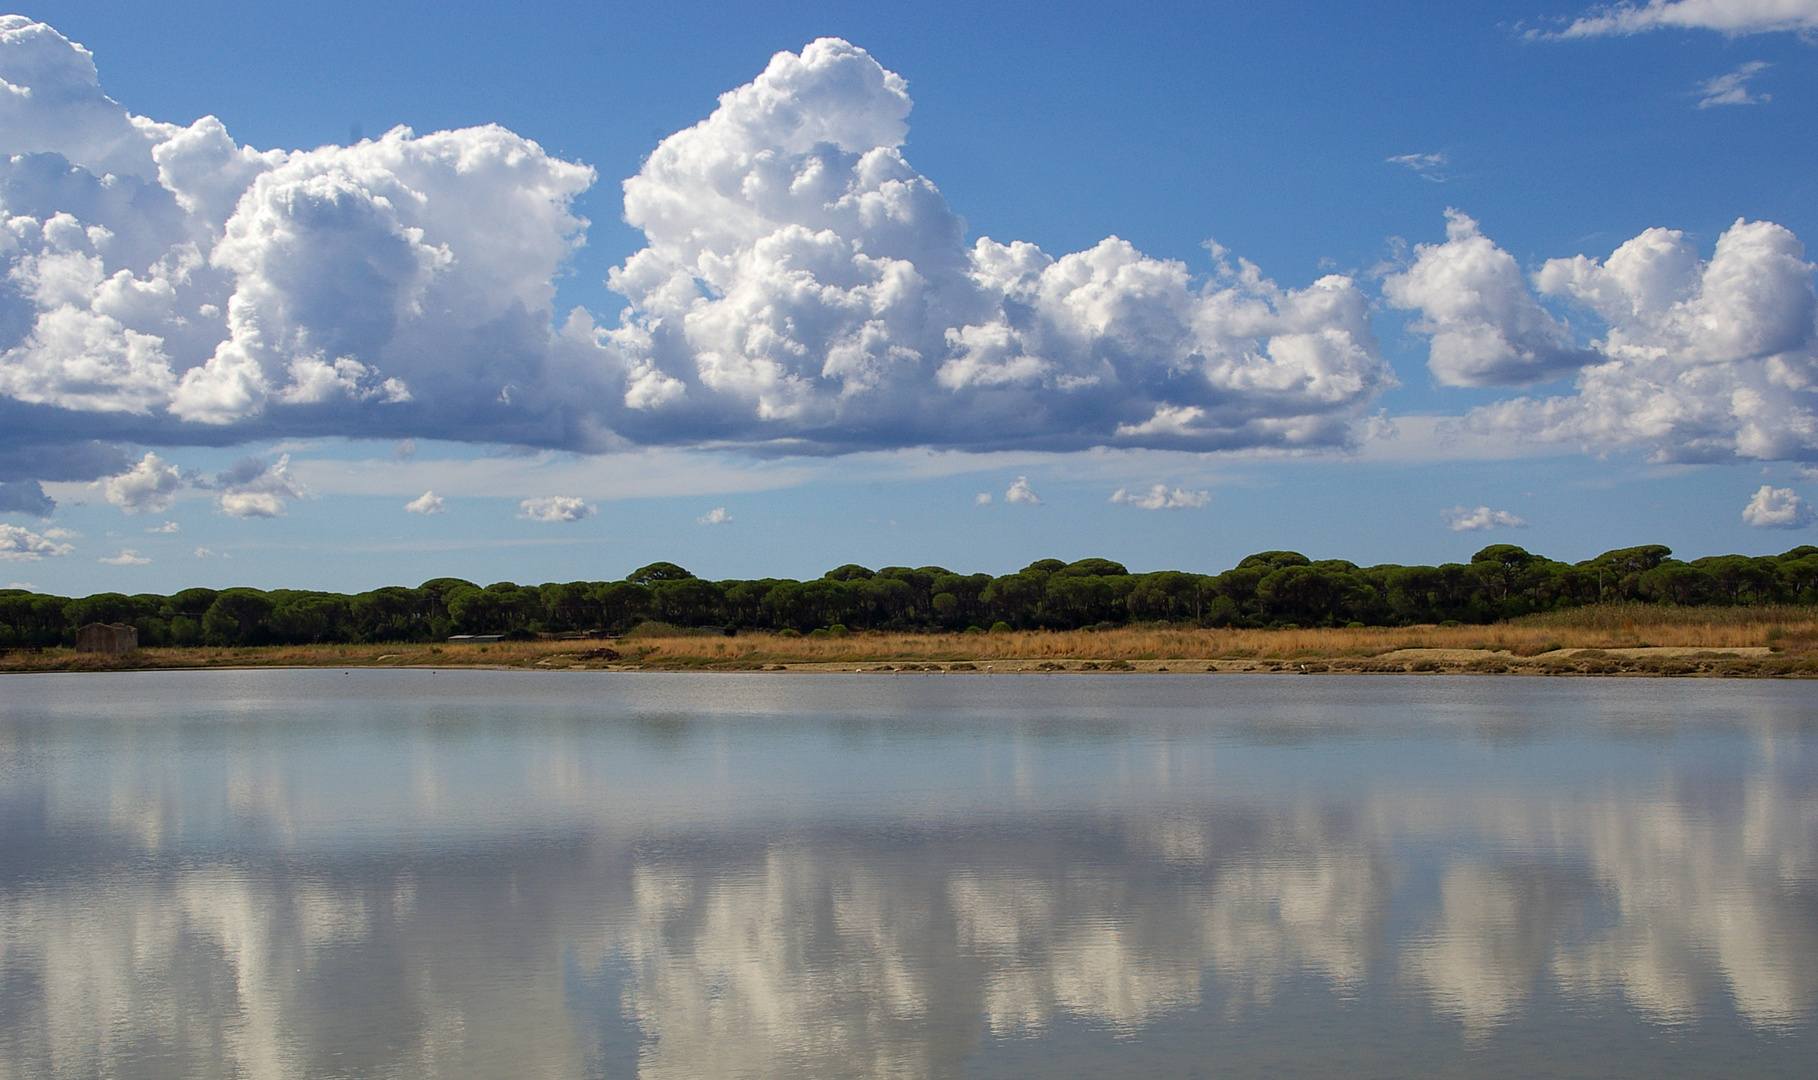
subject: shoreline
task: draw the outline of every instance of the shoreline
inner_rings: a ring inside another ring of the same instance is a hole
[[[658,646],[631,658],[613,648],[575,648],[571,642],[535,642],[495,657],[483,646],[335,647],[248,649],[148,649],[124,656],[79,654],[63,649],[0,657],[0,674],[288,669],[441,670],[874,674],[1286,674],[1303,675],[1438,674],[1543,676],[1818,678],[1818,657],[1782,652],[1766,646],[1691,646],[1565,647],[1524,656],[1507,649],[1405,646],[1371,655],[1320,655],[1299,649],[1296,655],[1242,657],[997,655],[988,657],[858,656],[827,658],[741,654],[675,655]]]
[[[248,646],[152,646],[113,656],[58,647],[0,652],[0,672],[251,669],[256,668],[376,668],[536,670],[1010,674],[1163,673],[1608,675],[1663,677],[1818,677],[1818,609],[1690,609],[1628,604],[1549,613],[1492,624],[1420,624],[1400,627],[1214,628],[1145,623],[1088,630],[1027,630],[1000,632],[717,632],[651,624],[612,638],[567,636],[508,641],[453,640]]]

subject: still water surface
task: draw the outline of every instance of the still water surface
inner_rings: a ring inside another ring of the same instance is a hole
[[[0,677],[0,1077],[566,1077],[1813,1076],[1818,1029],[1818,686],[1774,682],[1415,677],[802,675],[272,671]]]

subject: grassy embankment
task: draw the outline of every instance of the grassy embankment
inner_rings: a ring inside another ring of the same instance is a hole
[[[1265,630],[1132,627],[1095,631],[980,634],[857,634],[841,637],[749,633],[728,637],[646,627],[613,642],[564,640],[462,644],[325,645],[258,648],[151,648],[120,658],[79,655],[65,648],[0,655],[0,672],[249,667],[467,667],[640,670],[1050,671],[1463,672],[1470,673],[1818,676],[1818,609],[1786,606],[1680,609],[1638,604],[1592,606],[1489,625]]]

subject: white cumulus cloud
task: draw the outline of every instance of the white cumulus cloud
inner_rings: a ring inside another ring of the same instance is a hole
[[[287,504],[281,497],[273,493],[261,491],[224,492],[219,498],[218,504],[221,511],[230,516],[244,519],[253,518],[271,518],[280,516],[285,512]]]
[[[274,431],[435,433],[463,427],[483,439],[524,423],[495,405],[506,383],[548,412],[585,378],[553,369],[599,348],[560,336],[553,323],[554,277],[586,227],[569,205],[594,179],[589,167],[552,159],[535,144],[495,125],[419,136],[405,127],[350,147],[260,151],[237,144],[212,115],[185,127],[134,117],[100,90],[93,56],[46,25],[7,15],[0,27],[0,274],[11,283],[0,321],[27,328],[20,340],[0,342],[0,395],[77,414],[139,417],[138,430],[178,441],[186,427],[232,425]],[[429,401],[412,392],[416,380],[435,384]]]
[[[1197,281],[1182,263],[1151,259],[1115,236],[1085,251],[1056,258],[1028,243],[964,240],[964,223],[901,153],[911,104],[903,80],[845,41],[823,38],[798,53],[779,53],[755,82],[724,95],[712,117],[665,140],[626,186],[626,220],[644,231],[649,245],[612,273],[612,285],[633,303],[630,319],[605,335],[624,358],[622,433],[651,441],[687,438],[804,439],[827,445],[1085,446],[1115,442],[1179,446],[1330,445],[1348,440],[1352,421],[1393,379],[1368,328],[1366,298],[1349,278],[1333,275],[1303,290],[1283,289],[1248,264],[1221,262],[1211,280]],[[1145,429],[1156,414],[1198,408],[1191,425]]]
[[[135,549],[123,548],[117,555],[110,557],[102,557],[97,560],[101,563],[119,566],[148,564],[153,560],[143,556]]]
[[[974,500],[975,505],[984,506],[988,506],[993,504],[995,500],[993,494],[988,492],[980,492],[975,495]]]
[[[1513,381],[1523,370],[1576,370],[1573,394],[1508,399],[1471,411],[1465,426],[1483,435],[1575,443],[1590,449],[1641,448],[1670,461],[1812,460],[1818,455],[1818,299],[1804,249],[1793,233],[1774,223],[1738,221],[1720,236],[1708,261],[1680,231],[1654,227],[1621,245],[1606,260],[1583,256],[1548,260],[1531,278],[1534,292],[1575,306],[1604,332],[1573,353],[1566,326],[1544,312],[1507,255],[1479,233],[1473,221],[1454,214],[1446,244],[1421,247],[1413,269],[1384,283],[1391,301],[1422,310],[1421,328],[1434,336],[1430,365],[1441,382],[1473,384]],[[1422,273],[1454,262],[1502,267],[1494,273]]]
[[[0,524],[0,561],[38,561],[44,558],[67,556],[74,551],[73,546],[66,543],[60,543],[52,539],[19,526]]]
[[[1034,505],[1042,505],[1043,501],[1034,491],[1026,476],[1020,476],[1010,486],[1005,493],[1004,502],[1011,504]]]
[[[1473,509],[1459,505],[1441,513],[1449,530],[1458,532],[1485,531],[1500,528],[1524,528],[1527,524],[1523,519],[1506,510],[1495,510],[1488,506],[1479,506]]]
[[[1058,258],[1028,243],[966,238],[963,221],[903,155],[911,103],[905,82],[861,49],[835,38],[776,55],[754,81],[724,94],[710,116],[662,141],[624,187],[624,219],[644,233],[646,246],[611,273],[613,318],[554,310],[555,280],[588,226],[572,209],[595,173],[497,125],[419,134],[403,126],[353,146],[261,150],[238,143],[215,116],[183,126],[138,118],[103,93],[93,56],[49,27],[12,15],[0,29],[0,278],[0,325],[20,328],[0,343],[0,398],[43,407],[17,441],[56,447],[96,436],[160,445],[326,435],[439,439],[592,450],[624,445],[764,444],[834,450],[921,445],[1066,449],[1108,444],[1196,449],[1341,446],[1356,442],[1355,424],[1395,377],[1379,355],[1363,290],[1343,274],[1288,288],[1220,252],[1210,275],[1145,255],[1118,237]],[[272,510],[271,499],[236,499],[252,513]]]
[[[1650,0],[1645,4],[1621,3],[1594,8],[1556,33],[1535,32],[1529,36],[1568,38],[1626,35],[1667,28],[1714,30],[1732,36],[1777,32],[1810,32],[1818,29],[1818,0]]]
[[[105,498],[126,513],[160,513],[168,509],[175,493],[181,486],[181,476],[176,468],[167,464],[153,452],[147,452],[138,464],[126,472],[105,478],[101,483]]]
[[[20,15],[0,15],[0,130],[4,130],[12,153],[57,153],[98,175],[134,173],[153,166],[151,126],[130,116],[101,91],[92,53],[66,40],[52,28]]]
[[[724,507],[717,507],[697,519],[697,523],[703,525],[719,525],[732,522],[733,518]]]
[[[309,497],[310,493],[290,471],[290,457],[286,453],[275,464],[258,457],[243,458],[228,470],[217,475],[210,486],[219,490],[218,505],[222,513],[239,518],[270,518],[282,515],[287,507],[287,500]]]
[[[1117,236],[1070,254],[966,233],[964,222],[904,154],[912,105],[906,83],[861,48],[832,37],[777,56],[696,124],[663,140],[624,186],[624,217],[645,243],[609,276],[619,298],[558,314],[554,284],[588,227],[573,209],[596,175],[497,125],[419,134],[403,126],[354,146],[288,150],[243,146],[212,116],[182,126],[139,117],[104,94],[93,56],[46,25],[10,15],[0,21],[0,405],[8,411],[7,468],[0,507],[49,516],[40,479],[118,480],[122,509],[160,513],[176,490],[169,472],[119,459],[118,445],[227,444],[294,437],[420,438],[578,450],[706,444],[820,452],[915,446],[1062,451],[1101,446],[1196,450],[1354,446],[1394,374],[1378,353],[1367,293],[1342,273],[1291,288],[1214,245],[1209,273],[1148,256]],[[1571,394],[1503,401],[1469,417],[1478,433],[1650,450],[1667,460],[1818,459],[1812,269],[1792,232],[1770,222],[1737,222],[1707,259],[1677,231],[1650,229],[1606,258],[1553,259],[1532,276],[1464,214],[1452,212],[1444,242],[1425,244],[1381,286],[1388,303],[1417,313],[1435,381],[1457,387],[1527,386],[1571,376]],[[1738,33],[1818,28],[1818,0],[1684,0],[1597,8],[1563,32],[1576,36],[1681,25]],[[213,485],[227,514],[270,517],[302,491],[275,477]],[[1747,64],[1705,88],[1710,104],[1751,99]],[[1444,156],[1420,152],[1390,160],[1436,179]]]
[[[1153,510],[1191,508],[1202,508],[1209,504],[1211,498],[1208,490],[1192,491],[1176,487],[1171,489],[1164,484],[1158,483],[1145,490],[1117,489],[1110,498],[1112,503],[1125,504],[1142,510]]]
[[[582,498],[570,496],[545,496],[525,499],[520,504],[521,511],[518,518],[546,523],[558,523],[578,521],[591,516],[596,512],[596,507],[585,502]]]
[[[404,505],[404,510],[409,513],[421,515],[431,515],[445,513],[444,499],[438,496],[431,490],[425,492],[420,496]]]
[[[1815,521],[1812,509],[1792,488],[1776,488],[1764,484],[1752,497],[1741,513],[1744,523],[1757,528],[1794,529],[1807,527]]]
[[[1700,109],[1721,105],[1753,105],[1765,103],[1771,100],[1771,95],[1764,93],[1750,94],[1747,84],[1771,64],[1763,61],[1750,61],[1739,66],[1734,72],[1703,81],[1698,85],[1697,92],[1701,97],[1697,104]]]
[[[163,534],[172,534],[182,531],[180,526],[177,522],[168,520],[157,526],[149,527],[144,530],[148,533]]]
[[[1383,280],[1384,295],[1395,307],[1419,310],[1424,318],[1412,328],[1431,337],[1429,367],[1439,384],[1451,386],[1519,386],[1545,381],[1574,371],[1596,357],[1575,345],[1571,328],[1548,313],[1536,302],[1516,260],[1482,234],[1476,221],[1456,210],[1447,210],[1447,240],[1441,244],[1418,244],[1414,265]]]

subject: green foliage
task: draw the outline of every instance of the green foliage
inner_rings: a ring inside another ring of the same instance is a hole
[[[1311,560],[1297,552],[1287,551],[1271,551],[1254,554],[1246,557],[1239,562],[1237,568],[1244,569],[1259,568],[1265,570],[1274,570],[1289,566],[1305,566],[1310,564]]]
[[[1471,561],[1472,565],[1487,564],[1498,566],[1509,572],[1519,571],[1532,563],[1535,557],[1524,549],[1512,544],[1494,544],[1484,548],[1472,556]]]
[[[268,621],[276,606],[270,597],[257,589],[237,588],[220,592],[201,619],[204,638],[208,644],[232,646],[250,646],[270,643],[272,636]]]
[[[479,585],[456,578],[434,578],[415,588],[387,587],[353,595],[298,590],[190,589],[171,595],[102,593],[74,599],[0,589],[0,649],[70,645],[79,626],[96,621],[133,624],[145,645],[247,645],[438,640],[456,633],[498,634],[514,638],[575,631],[709,633],[756,629],[833,637],[868,631],[1059,629],[1100,629],[1133,622],[1197,626],[1334,626],[1480,623],[1607,600],[1679,605],[1818,604],[1818,546],[1804,545],[1773,557],[1725,555],[1680,562],[1661,544],[1617,549],[1573,566],[1510,545],[1495,544],[1478,551],[1469,564],[1361,567],[1343,560],[1313,560],[1291,551],[1261,552],[1216,576],[1168,570],[1133,574],[1111,559],[1039,560],[1010,575],[960,574],[939,566],[866,568],[850,563],[815,579],[701,580],[674,563],[652,563],[622,581]]]
[[[668,562],[656,562],[640,568],[627,576],[626,581],[641,585],[648,585],[660,582],[693,579],[695,575],[676,564]]]

